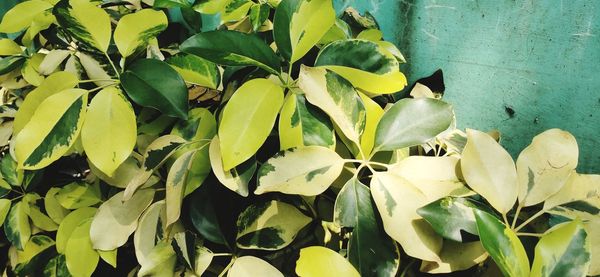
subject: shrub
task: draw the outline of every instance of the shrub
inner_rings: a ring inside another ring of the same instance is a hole
[[[0,23],[0,32],[8,34],[0,42],[0,70],[3,95],[1,137],[0,222],[4,222],[3,253],[6,276],[85,276],[114,273],[144,276],[188,276],[211,275],[246,276],[334,276],[409,275],[463,271],[474,276],[497,271],[509,276],[600,275],[597,256],[600,176],[575,173],[579,152],[574,136],[555,128],[538,135],[515,162],[491,134],[469,129],[464,133],[456,128],[452,106],[440,100],[441,93],[417,83],[408,95],[392,95],[407,86],[398,66],[406,61],[394,44],[384,41],[373,18],[350,9],[337,19],[331,0],[250,1],[246,0],[146,0],[140,1],[28,0],[9,10]],[[216,18],[221,22],[217,30],[203,25]]]

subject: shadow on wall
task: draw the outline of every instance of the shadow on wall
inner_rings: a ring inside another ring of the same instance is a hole
[[[352,0],[346,1],[336,1],[336,9],[341,10],[347,6],[353,6],[361,12],[370,11],[377,19],[387,40],[396,42],[409,62],[403,69],[411,82],[428,75],[439,68],[443,69],[446,82],[446,100],[455,105],[459,128],[470,127],[483,130],[498,129],[504,134],[503,144],[514,156],[529,144],[534,136],[549,128],[560,128],[573,133],[579,142],[580,150],[579,171],[600,174],[600,2],[591,0],[583,1],[444,1],[422,0]]]

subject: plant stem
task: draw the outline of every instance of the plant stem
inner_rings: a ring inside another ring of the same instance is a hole
[[[502,214],[502,217],[504,222],[507,227],[510,226],[508,219],[506,215],[507,214]]]
[[[538,217],[544,214],[545,212],[545,210],[541,210],[539,211],[524,222],[513,230],[516,232],[517,232],[524,227],[529,223]]]
[[[109,84],[97,87],[93,89],[89,90],[88,89],[88,93],[90,93],[103,89],[109,87],[114,86],[118,83],[111,83],[113,84]]]
[[[232,254],[230,253],[215,253],[214,252],[213,257],[228,256],[232,256]]]
[[[514,229],[515,228],[518,217],[522,208],[522,207],[521,203],[519,203],[516,210],[511,226],[511,229]]]
[[[389,168],[390,166],[390,165],[383,163],[375,162],[371,161],[367,162],[371,165],[381,166],[382,167]]]
[[[101,82],[108,81],[119,82],[119,80],[117,79],[92,79],[88,80],[83,80],[79,81],[80,84],[84,83]]]
[[[107,59],[109,63],[110,64],[117,75],[117,76],[120,80],[120,74],[117,68],[111,59],[105,51],[104,54],[104,55]]]
[[[519,236],[525,236],[538,237],[542,237],[543,235],[544,234],[532,233],[521,233],[517,232],[516,235]]]
[[[220,277],[224,276],[231,267],[236,259],[236,257],[233,257],[229,263],[218,276],[219,277]]]

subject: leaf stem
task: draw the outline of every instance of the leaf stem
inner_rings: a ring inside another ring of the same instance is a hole
[[[515,228],[518,217],[522,208],[523,207],[521,203],[519,203],[515,212],[515,214],[511,225],[511,229],[513,229]]]
[[[542,237],[543,235],[544,234],[532,233],[523,233],[517,232],[516,235],[519,236],[525,236],[538,237]]]
[[[120,74],[117,68],[111,59],[106,52],[104,52],[104,56],[105,56],[115,72],[118,78],[120,79]]]
[[[215,253],[214,252],[213,257],[228,256],[232,256],[232,253]]]
[[[236,259],[236,257],[233,257],[226,267],[223,270],[223,271],[217,276],[220,277],[224,276],[231,267],[235,261]]]
[[[502,216],[504,222],[507,227],[511,226],[510,225],[509,221],[508,220],[507,215],[503,213]]]
[[[524,222],[514,229],[515,232],[517,232],[528,224],[535,219],[540,216],[544,214],[545,212],[545,210],[541,210],[539,211]]]
[[[117,79],[90,79],[88,80],[83,80],[79,81],[80,84],[85,83],[99,82],[112,81],[116,83],[120,81]]]

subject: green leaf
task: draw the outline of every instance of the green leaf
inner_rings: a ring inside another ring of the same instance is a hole
[[[2,38],[1,40],[0,38],[0,56],[7,56],[18,55],[22,53],[23,51],[19,45],[11,39],[6,38]]]
[[[439,254],[441,261],[437,262],[431,261],[422,261],[419,271],[431,274],[450,273],[468,269],[476,265],[484,262],[489,256],[479,241],[463,243],[456,242],[451,240],[446,240],[444,243],[443,248]]]
[[[44,100],[39,106],[29,121],[19,133],[16,138],[15,145],[15,154],[20,168],[31,170],[40,169],[45,167],[57,160],[71,148],[80,132],[86,110],[87,100],[87,91],[82,89],[69,89],[53,95]]]
[[[300,250],[300,256],[296,263],[295,273],[302,277],[320,276],[325,272],[334,276],[340,276],[357,277],[361,275],[356,270],[343,256],[332,250],[321,246],[310,246]]]
[[[108,176],[112,176],[117,168],[129,157],[135,145],[137,137],[136,120],[135,114],[131,105],[118,88],[114,87],[108,87],[97,93],[91,102],[81,132],[81,142],[89,160],[99,169]]]
[[[288,194],[296,194],[310,196],[318,195],[324,192],[342,172],[344,161],[336,152],[327,148],[319,146],[308,146],[301,148],[281,151],[261,165],[258,174],[258,182],[255,194],[261,194],[269,192],[280,192]]]
[[[359,91],[359,95],[362,100],[365,107],[366,113],[366,122],[363,133],[360,140],[360,146],[363,152],[368,157],[372,152],[375,141],[376,131],[377,126],[379,122],[385,111],[373,100],[364,94]]]
[[[378,216],[376,216],[371,199],[371,193],[368,187],[355,178],[351,178],[344,186],[338,195],[335,202],[334,213],[334,220],[344,227],[349,227],[353,228],[348,247],[348,256],[349,260],[359,271],[364,276],[371,275],[376,272],[386,276],[392,276],[396,274],[400,263],[399,251],[395,243],[385,232],[378,223]]]
[[[206,14],[215,14],[220,12],[233,0],[213,0],[207,1],[205,0],[195,1],[193,8],[198,12]]]
[[[270,133],[275,123],[278,114],[283,102],[283,89],[269,80],[260,78],[253,79],[245,83],[237,89],[223,110],[218,132],[220,141],[222,161],[224,170],[228,171],[253,156],[265,141]]]
[[[114,41],[119,51],[123,57],[127,57],[133,54],[139,50],[145,48],[149,40],[156,37],[156,36],[167,28],[168,22],[167,18],[164,12],[150,9],[143,9],[121,17],[114,32]]]
[[[60,224],[56,236],[56,248],[58,253],[64,254],[66,249],[67,243],[73,231],[85,220],[93,217],[97,210],[96,208],[92,207],[85,207],[76,210],[68,214],[63,220]]]
[[[107,52],[111,38],[111,24],[109,14],[101,8],[87,1],[71,0],[62,0],[54,6],[53,12],[59,24],[69,34],[81,42],[98,50],[105,53]]]
[[[121,81],[124,88],[127,93],[133,101],[142,106],[154,108],[167,115],[183,119],[187,119],[188,107],[188,95],[187,88],[184,81],[178,73],[166,63],[155,59],[141,59],[130,65],[126,71],[121,76]]]
[[[587,214],[597,214],[600,210],[600,175],[584,174],[579,174],[573,171],[566,183],[560,190],[545,201],[543,206],[543,210],[555,214],[571,214],[568,216],[573,218]],[[575,212],[579,207],[586,207],[588,211],[583,214]],[[577,216],[572,216],[573,212],[577,214]]]
[[[16,261],[12,260],[18,264],[14,268],[14,274],[17,276],[38,276],[41,272],[42,267],[49,261],[52,256],[57,255],[54,246],[55,242],[50,237],[43,235],[34,235],[27,243],[22,251],[16,251]]]
[[[210,143],[209,152],[210,163],[213,172],[221,184],[242,196],[246,197],[249,193],[248,186],[256,170],[257,166],[256,160],[252,158],[247,160],[241,164],[232,169],[227,171],[223,170],[219,138],[216,135]]]
[[[189,111],[188,120],[181,120],[173,126],[171,134],[178,136],[188,141],[207,141],[212,139],[216,133],[216,128],[217,124],[214,116],[207,108],[194,108]]]
[[[169,241],[161,241],[155,246],[149,254],[146,260],[141,265],[140,271],[138,272],[138,276],[149,276],[166,277],[175,276],[174,270],[177,258],[176,253],[171,245]]]
[[[180,47],[181,51],[198,56],[218,64],[234,66],[246,66],[250,65],[257,66],[273,74],[279,74],[280,68],[279,59],[270,47],[257,36],[234,31],[221,30],[219,31],[212,31],[200,33],[193,36],[182,43]]]
[[[336,17],[332,2],[328,0],[313,0],[309,1],[295,0],[284,0],[277,7],[274,19],[274,39],[282,55],[288,60],[293,63],[301,58],[326,34],[330,27],[334,25]]]
[[[0,33],[13,33],[18,32],[30,26],[33,20],[41,13],[47,10],[53,8],[51,4],[45,1],[39,0],[30,0],[18,4],[8,11],[4,15],[0,24]]]
[[[65,251],[66,264],[69,271],[73,276],[91,276],[95,270],[99,260],[99,255],[92,245],[90,238],[90,227],[92,223],[91,219],[88,218],[83,220],[72,232],[68,240]]]
[[[228,272],[227,277],[250,277],[254,276],[273,277],[283,277],[284,275],[276,268],[267,262],[259,258],[251,256],[243,256],[235,259],[235,260]]]
[[[366,113],[364,105],[362,101],[357,93],[350,83],[335,73],[322,68],[313,68],[302,65],[298,82],[299,87],[305,94],[307,100],[312,104],[318,107],[330,116],[332,120],[340,129],[347,138],[354,142],[359,143],[360,137],[364,130],[366,122]]]
[[[271,201],[254,204],[246,208],[239,216],[237,220],[237,247],[244,249],[278,250],[288,246],[295,238],[300,230],[312,220],[303,214],[295,207],[289,204],[282,202],[273,200]]]
[[[524,248],[516,234],[499,220],[490,214],[486,212],[478,210],[474,210],[478,231],[482,244],[505,276],[529,276],[530,271],[528,258]]]
[[[42,61],[44,60],[45,54],[40,53],[36,53],[27,59],[21,68],[21,72],[23,79],[33,86],[38,86],[44,81],[44,76],[39,73],[39,67]]]
[[[104,86],[114,84],[113,75],[117,73],[113,71],[113,70],[108,62],[105,58],[97,56],[93,56],[85,54],[81,52],[77,52],[76,55],[71,57],[67,62],[65,66],[65,70],[69,71],[69,65],[73,59],[72,67],[76,67],[72,71],[82,72],[84,70],[89,79],[97,80],[93,82],[96,86]],[[74,57],[79,57],[78,63]],[[82,71],[81,66],[83,69]]]
[[[331,121],[324,113],[306,101],[305,95],[294,93],[289,93],[286,97],[280,114],[278,130],[279,130],[280,149],[283,150],[296,147],[300,147],[314,145],[335,148],[335,135]]]
[[[125,244],[130,236],[135,230],[138,224],[138,219],[144,210],[151,204],[155,191],[152,189],[138,190],[131,199],[123,202],[123,192],[117,193],[99,207],[97,212],[91,224],[90,234],[90,238],[95,249],[106,251],[112,250]]]
[[[335,72],[349,81],[356,87],[364,90],[374,95],[392,93],[402,90],[406,86],[407,82],[406,77],[399,70],[399,63],[392,53],[381,47],[375,42],[363,40],[340,40],[329,44],[321,50],[315,62],[315,66],[326,68]]]
[[[13,127],[13,134],[17,135],[30,120],[39,106],[44,100],[53,95],[64,90],[73,88],[78,84],[78,80],[76,76],[68,72],[60,71],[48,76],[40,85],[40,86],[28,93],[23,102],[17,111]]]
[[[23,57],[19,56],[12,56],[8,57],[2,58],[0,60],[0,75],[3,75],[9,73],[14,70],[22,66],[26,61],[27,60]]]
[[[586,276],[591,262],[591,242],[580,220],[576,220],[569,223],[565,223],[555,227],[542,236],[535,248],[535,256],[531,270],[531,276]]]
[[[139,264],[145,264],[152,250],[156,244],[157,237],[159,237],[157,230],[165,230],[164,221],[162,220],[165,216],[165,201],[161,200],[161,201],[156,202],[149,206],[140,217],[138,227],[135,231],[133,241],[137,260]]]
[[[183,78],[186,82],[213,89],[217,89],[220,83],[221,75],[217,65],[209,61],[194,55],[186,54],[180,54],[171,57],[165,61],[174,68]]]
[[[44,198],[44,207],[48,215],[52,220],[58,224],[60,224],[65,217],[70,212],[61,205],[55,195],[60,191],[60,188],[54,187],[49,189]]]
[[[132,155],[125,160],[114,172],[112,177],[105,174],[95,167],[93,163],[88,162],[92,174],[96,176],[101,180],[105,182],[109,185],[119,188],[126,188],[129,182],[137,176],[140,172],[142,166],[138,160]]]
[[[190,195],[189,206],[188,205],[190,219],[194,227],[202,237],[214,243],[225,245],[229,245],[222,231],[213,202],[215,200],[213,194],[214,190],[208,185],[202,186]]]
[[[489,135],[478,130],[467,129],[467,143],[463,151],[461,162],[462,173],[467,183],[471,188],[482,196],[498,211],[505,214],[512,208],[517,198],[518,191],[517,176],[514,162],[508,152]]]
[[[464,232],[477,236],[478,235],[476,221],[473,213],[473,209],[479,209],[476,204],[465,198],[446,197],[428,204],[418,209],[417,213],[425,219],[440,236],[459,242],[465,241]]]
[[[575,137],[568,132],[557,129],[550,129],[534,137],[532,143],[520,153],[516,163],[519,187],[519,193],[518,197],[520,205],[525,206],[535,205],[542,202],[556,193],[565,185],[569,177],[577,166],[579,154],[578,146]]]
[[[22,37],[21,41],[23,45],[28,47],[32,47],[37,35],[42,31],[48,29],[52,24],[56,24],[56,19],[50,10],[38,14],[32,21],[30,26]]]
[[[107,251],[103,251],[99,250],[98,253],[99,254],[101,259],[114,268],[118,267],[117,266],[117,249],[113,249],[115,250]]]
[[[65,186],[60,189],[55,196],[57,200],[61,206],[67,209],[76,209],[84,207],[88,207],[96,204],[101,202],[101,195],[99,187],[97,186],[81,182],[74,182]]]
[[[417,145],[425,143],[450,127],[453,120],[453,111],[452,106],[439,100],[423,98],[417,99],[403,99],[397,102],[388,110],[382,116],[377,126],[373,151],[389,151]]]
[[[13,205],[4,221],[4,230],[6,237],[10,243],[18,249],[22,251],[30,237],[31,233],[31,228],[27,214],[26,210],[28,205],[22,201],[20,201]]]
[[[0,199],[0,225],[3,224],[11,208],[11,204],[12,202],[8,199]]]
[[[56,231],[58,227],[58,225],[49,217],[42,212],[35,204],[36,203],[29,203],[29,207],[27,209],[27,213],[32,222],[34,226],[41,230],[48,231]]]
[[[39,73],[43,75],[49,75],[55,72],[59,67],[71,54],[70,50],[54,49],[55,50],[50,50],[43,60],[39,66]]]
[[[379,212],[385,230],[388,235],[401,244],[403,250],[410,256],[429,261],[440,261],[438,254],[442,248],[442,238],[436,234],[430,224],[426,221],[417,213],[417,209],[428,203],[427,196],[414,185],[405,179],[389,172],[378,172],[374,174],[370,184],[372,196]]]

